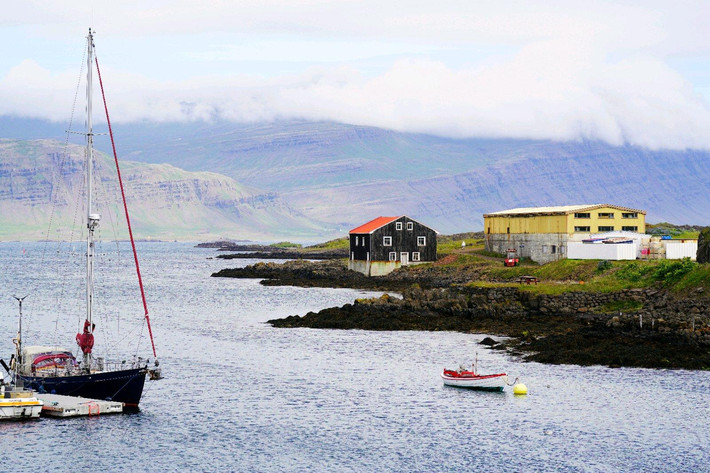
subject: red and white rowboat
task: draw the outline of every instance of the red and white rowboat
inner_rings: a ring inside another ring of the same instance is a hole
[[[444,369],[441,375],[444,385],[472,389],[490,391],[503,391],[504,387],[508,383],[507,373],[483,375],[479,375],[472,371],[466,371],[462,369],[458,370],[452,370]]]

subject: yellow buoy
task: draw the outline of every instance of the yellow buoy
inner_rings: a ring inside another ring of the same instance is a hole
[[[518,383],[513,386],[513,393],[516,395],[526,395],[527,393],[527,388],[525,384],[521,383]]]

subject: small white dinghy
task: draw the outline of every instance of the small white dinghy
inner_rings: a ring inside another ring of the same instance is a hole
[[[444,385],[463,388],[488,391],[502,391],[508,382],[508,378],[506,373],[491,374],[483,375],[478,374],[473,370],[469,371],[462,368],[456,370],[452,370],[444,369],[441,375]]]

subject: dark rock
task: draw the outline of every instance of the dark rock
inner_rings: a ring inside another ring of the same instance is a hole
[[[513,287],[483,287],[452,284],[449,272],[398,270],[386,276],[370,278],[348,269],[344,260],[314,261],[295,260],[280,264],[262,262],[243,268],[223,270],[213,276],[260,278],[265,285],[294,285],[306,287],[346,287],[398,292],[403,298],[386,296],[370,299],[358,299],[355,303],[268,322],[274,326],[348,329],[454,331],[511,337],[498,344],[490,338],[482,340],[484,345],[514,353],[526,352],[526,359],[551,363],[599,364],[622,366],[703,369],[710,369],[710,301],[701,294],[686,299],[657,288],[653,290],[628,290],[611,293],[576,292],[557,295],[532,294]],[[636,299],[641,303],[642,310],[602,312],[606,303]]]
[[[698,243],[698,248],[696,256],[697,263],[710,263],[710,227],[707,227],[700,232]]]
[[[479,342],[479,344],[487,346],[493,346],[498,345],[499,342],[498,342],[493,339],[489,337],[485,337],[484,339]]]

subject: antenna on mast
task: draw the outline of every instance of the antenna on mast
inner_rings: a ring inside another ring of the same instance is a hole
[[[22,306],[24,299],[29,296],[29,294],[22,297],[20,297],[13,295],[14,298],[18,301],[19,305],[19,312],[18,331],[17,338],[12,340],[16,347],[15,361],[15,369],[13,369],[13,384],[17,385],[17,368],[18,362],[21,366],[22,362]]]

